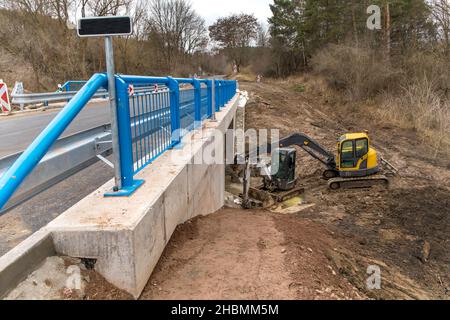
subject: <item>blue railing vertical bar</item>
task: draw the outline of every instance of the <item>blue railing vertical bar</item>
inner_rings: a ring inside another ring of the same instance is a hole
[[[178,144],[181,140],[181,135],[180,128],[181,130],[180,109],[180,95],[179,84],[174,78],[169,78],[168,86],[170,91],[170,103],[171,117],[172,139],[172,144]]]
[[[201,82],[197,79],[193,79],[194,95],[195,122],[194,127],[196,128],[201,127],[202,117],[202,107]]]
[[[207,107],[207,117],[208,119],[212,117],[213,111],[213,97],[212,86],[213,81],[211,80],[206,80],[205,83],[207,87],[207,100],[208,98]]]
[[[202,92],[200,93],[201,99],[201,120],[204,120],[210,117],[208,113],[209,113],[209,109],[208,93],[208,89],[206,85],[206,84],[203,83],[202,82],[200,91]]]
[[[216,108],[215,112],[219,112],[221,107],[220,102],[220,95],[221,89],[220,82],[219,80],[215,80],[215,108]]]

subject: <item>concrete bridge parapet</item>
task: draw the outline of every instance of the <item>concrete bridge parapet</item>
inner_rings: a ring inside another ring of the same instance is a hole
[[[186,136],[181,147],[168,151],[140,173],[136,178],[146,180],[145,184],[130,198],[104,198],[104,194],[113,187],[113,181],[106,184],[71,208],[51,223],[46,228],[52,235],[55,249],[58,254],[79,258],[96,259],[96,270],[115,286],[132,294],[135,298],[139,297],[150,277],[153,270],[177,226],[196,216],[212,214],[224,206],[225,175],[225,161],[221,164],[193,164],[193,160],[218,130],[224,134],[234,121],[240,95],[236,95],[222,111],[216,114],[217,121],[205,123],[201,132],[193,131]],[[187,148],[190,148],[190,156],[186,157]],[[185,160],[173,162],[173,158]]]

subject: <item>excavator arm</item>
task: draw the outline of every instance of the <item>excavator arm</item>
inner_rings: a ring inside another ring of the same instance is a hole
[[[336,160],[334,155],[323,147],[315,140],[303,134],[296,133],[279,141],[279,146],[283,148],[293,146],[295,145],[301,148],[311,156],[321,162],[325,165],[332,170],[336,169]]]
[[[297,133],[282,139],[278,143],[272,144],[267,144],[267,146],[261,146],[247,155],[247,158],[255,158],[261,155],[262,150],[264,150],[264,153],[271,154],[275,148],[287,148],[293,146],[297,146],[301,148],[311,156],[325,165],[330,170],[336,170],[336,160],[335,155],[328,151],[316,141],[310,137],[304,134]]]

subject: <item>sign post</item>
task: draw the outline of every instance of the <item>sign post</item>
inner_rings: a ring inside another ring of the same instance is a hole
[[[115,177],[115,183],[114,192],[118,192],[122,187],[122,180],[120,154],[120,148],[118,127],[117,108],[115,74],[114,54],[113,47],[113,36],[126,36],[132,34],[132,26],[130,17],[99,17],[83,18],[79,20],[78,29],[78,33],[79,37],[105,37],[105,46],[106,62],[108,81],[108,88],[110,105],[112,140]]]

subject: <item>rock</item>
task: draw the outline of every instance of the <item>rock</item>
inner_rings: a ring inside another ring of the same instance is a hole
[[[65,262],[67,266],[76,265],[78,265],[82,263],[82,260],[78,258],[68,257],[63,257],[63,259]]]
[[[368,243],[366,238],[359,238],[358,241],[359,244],[363,246],[366,246]]]
[[[381,226],[382,221],[380,220],[376,220],[375,223],[375,225],[379,226],[380,224]]]
[[[313,253],[313,250],[310,248],[306,249],[311,253]]]
[[[424,263],[428,262],[430,256],[431,250],[431,244],[427,241],[425,241],[423,246],[422,253],[422,260]]]
[[[287,251],[284,247],[281,251],[282,254],[283,252],[283,254],[287,252]]]

